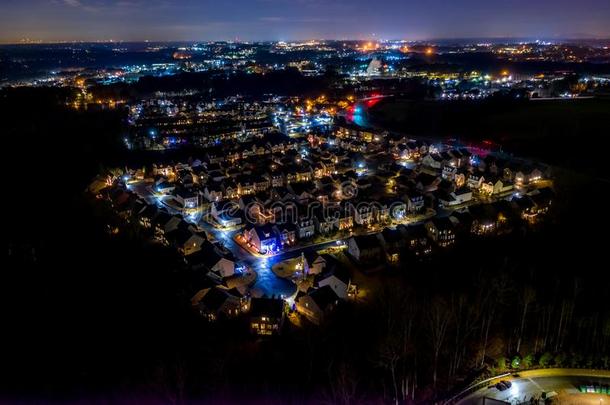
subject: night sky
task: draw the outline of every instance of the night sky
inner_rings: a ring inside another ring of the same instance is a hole
[[[79,40],[152,40],[287,40],[317,38],[324,39],[410,39],[497,37],[540,38],[610,38],[610,0],[327,0],[124,0],[0,0],[0,42],[14,42],[25,39],[48,41]]]

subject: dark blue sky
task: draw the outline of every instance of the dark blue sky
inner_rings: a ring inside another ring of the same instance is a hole
[[[0,0],[0,42],[15,42],[24,38],[47,41],[78,40],[286,40],[311,38],[344,39],[402,38],[414,39],[485,37],[530,37],[543,38],[610,37],[610,0],[327,0],[176,0]]]

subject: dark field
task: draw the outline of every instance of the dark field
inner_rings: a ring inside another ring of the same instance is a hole
[[[584,99],[580,100],[523,101],[519,102],[496,101],[474,102],[445,102],[394,100],[378,104],[370,113],[371,121],[376,125],[413,135],[447,138],[456,138],[463,143],[478,142],[489,140],[500,145],[503,151],[517,155],[539,159],[551,164],[585,171],[600,177],[608,176],[602,171],[595,170],[604,166],[610,134],[610,99]]]

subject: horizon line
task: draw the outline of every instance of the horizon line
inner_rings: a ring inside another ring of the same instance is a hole
[[[145,39],[141,40],[106,39],[92,40],[52,40],[48,41],[40,40],[30,40],[26,39],[18,41],[0,41],[0,46],[7,45],[46,45],[69,44],[102,44],[123,43],[127,44],[156,43],[162,44],[183,43],[219,43],[223,42],[230,43],[269,43],[292,42],[296,43],[312,41],[333,42],[389,42],[400,41],[410,43],[442,41],[496,40],[518,41],[516,40],[539,41],[571,41],[575,42],[582,41],[610,41],[610,36],[606,37],[585,36],[579,37],[541,37],[519,36],[483,36],[479,37],[473,36],[471,37],[441,37],[421,39],[390,38],[386,39],[371,39],[343,38],[339,39],[321,38],[310,38],[285,40],[277,39],[255,40],[228,39],[208,40],[149,40]]]

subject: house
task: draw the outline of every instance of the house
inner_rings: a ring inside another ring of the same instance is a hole
[[[345,209],[340,209],[339,213],[339,217],[337,223],[339,232],[340,231],[350,231],[353,227],[353,217],[351,213],[347,210]]]
[[[175,185],[172,183],[167,182],[169,181],[162,181],[155,186],[155,191],[162,194],[168,194],[172,192],[175,188]]]
[[[520,214],[521,218],[531,223],[535,223],[538,217],[539,212],[537,205],[531,197],[527,195],[522,196],[513,198],[511,201],[512,207]]]
[[[419,213],[424,209],[425,203],[423,195],[418,192],[410,192],[406,193],[407,210],[411,213]]]
[[[255,248],[260,253],[265,254],[279,251],[281,247],[279,236],[271,224],[266,224],[264,225],[259,225],[249,226],[244,232],[244,238],[248,244]]]
[[[152,228],[153,219],[157,214],[158,210],[157,206],[152,204],[147,204],[145,208],[141,211],[140,211],[138,215],[140,224],[143,228],[148,229]]]
[[[405,160],[410,158],[411,156],[410,154],[411,152],[405,143],[396,143],[391,150],[395,158],[398,159]]]
[[[191,173],[190,168],[188,169],[183,169],[178,171],[177,175],[178,181],[182,184],[186,186],[192,186],[195,181],[195,177],[192,172]]]
[[[462,187],[450,193],[443,193],[439,195],[439,204],[444,207],[449,207],[458,205],[463,204],[472,200],[472,190],[465,187]]]
[[[395,229],[385,228],[382,232],[377,235],[385,251],[388,263],[395,264],[400,260],[401,253],[406,247],[407,241],[402,231],[398,228]]]
[[[166,235],[166,239],[181,253],[186,256],[194,253],[201,249],[201,247],[206,240],[205,234],[193,232],[190,226],[184,225],[174,230]]]
[[[325,189],[317,189],[313,194],[313,198],[324,206],[328,205],[331,200],[331,196],[333,192],[333,191],[332,187],[328,187]]]
[[[426,228],[424,224],[419,224],[410,226],[400,225],[397,227],[406,238],[406,245],[409,251],[417,257],[423,257],[428,255],[432,252]]]
[[[531,167],[524,167],[519,169],[514,172],[514,181],[517,186],[521,186],[537,182],[543,178],[543,174],[541,170],[537,168]]]
[[[234,275],[237,267],[234,258],[229,254],[225,255],[220,253],[216,247],[211,242],[204,242],[200,249],[187,257],[187,263],[194,269],[204,269],[212,272],[213,276],[217,278],[226,278]]]
[[[471,232],[473,218],[469,211],[453,211],[449,218],[455,226],[456,236],[461,235],[468,237]]]
[[[314,216],[313,212],[319,208],[319,204],[315,203],[307,206],[297,206],[297,212],[296,225],[297,235],[299,239],[307,239],[313,237],[315,233],[315,226],[313,216]]]
[[[218,163],[220,163],[224,161],[225,157],[224,151],[220,148],[218,147],[214,147],[216,148],[208,148],[206,153],[205,160],[211,164]]]
[[[199,291],[192,297],[191,304],[201,316],[210,321],[214,321],[220,318],[230,318],[238,316],[247,306],[247,299],[235,289],[230,289],[220,286],[215,286],[210,288],[206,288]]]
[[[482,204],[469,207],[469,211],[472,217],[471,229],[471,233],[481,236],[497,234],[497,225],[498,214],[492,204]]]
[[[297,181],[297,170],[295,166],[291,165],[284,170],[284,174],[285,184],[288,185],[292,183]]]
[[[294,245],[296,242],[296,226],[290,223],[286,223],[284,224],[278,224],[274,226],[274,230],[279,236],[280,244],[282,248]]]
[[[463,171],[460,171],[456,172],[454,177],[453,178],[453,182],[455,183],[455,187],[458,188],[463,188],[466,183],[466,176]]]
[[[236,180],[238,191],[238,195],[242,196],[243,195],[255,194],[256,191],[255,184],[253,177],[246,175],[240,175]]]
[[[326,267],[329,257],[324,255],[320,255],[314,252],[307,251],[307,252],[303,254],[304,260],[304,274],[311,274],[315,275],[321,273]]]
[[[439,177],[431,175],[427,173],[420,173],[415,179],[416,188],[420,191],[425,193],[435,191],[442,180]]]
[[[444,162],[444,159],[438,154],[427,154],[421,161],[422,165],[429,167],[436,170],[440,170]]]
[[[191,189],[183,188],[179,188],[181,189],[175,191],[175,195],[176,199],[181,206],[186,209],[193,209],[199,207],[199,194]]]
[[[257,198],[253,195],[242,195],[237,201],[239,208],[244,211],[247,219],[251,222],[257,222],[258,216],[261,210],[265,210],[263,206]]]
[[[346,299],[348,295],[349,288],[351,284],[351,280],[349,270],[342,266],[336,263],[315,276],[314,281],[314,286],[318,288],[322,288],[326,286],[329,286],[339,298]]]
[[[464,154],[460,151],[458,149],[454,149],[447,152],[451,155],[452,159],[450,162],[450,166],[460,167],[465,164],[466,160]]]
[[[291,183],[287,188],[295,197],[299,202],[303,203],[313,198],[313,194],[316,188],[313,182],[304,182],[302,183]]]
[[[306,317],[311,322],[319,326],[332,312],[337,306],[339,302],[339,298],[330,286],[328,285],[314,290],[296,299],[296,308],[297,312]]]
[[[284,174],[281,170],[277,169],[272,169],[271,171],[266,174],[266,176],[269,180],[271,185],[271,187],[280,187],[284,186],[285,182],[285,178]]]
[[[370,204],[365,203],[361,203],[356,205],[352,204],[349,204],[352,213],[354,218],[354,222],[359,225],[364,226],[372,225],[374,217],[373,214],[373,210]]]
[[[140,198],[137,198],[132,201],[130,208],[130,216],[135,218],[139,217],[144,210],[145,210],[148,205],[146,201],[145,200]]]
[[[450,219],[446,217],[440,218],[435,217],[430,220],[425,224],[429,237],[441,247],[447,247],[455,243],[455,233],[454,226]]]
[[[443,179],[448,180],[454,180],[457,173],[457,167],[448,165],[444,166],[443,167],[442,173],[441,175]]]
[[[481,186],[485,179],[483,175],[481,174],[472,174],[468,177],[467,182],[467,187],[478,190]]]
[[[460,159],[455,157],[454,156],[453,154],[449,152],[444,151],[440,153],[440,155],[443,161],[443,165],[446,166],[450,166],[455,167],[459,166]]]
[[[416,141],[410,141],[406,143],[406,149],[408,158],[413,158],[413,159],[417,158],[423,154],[427,153],[419,147]]]
[[[309,182],[313,180],[313,172],[311,168],[309,165],[302,165],[297,167],[296,174],[296,182]]]
[[[277,186],[279,187],[275,187],[270,190],[270,197],[274,200],[283,202],[295,199],[295,197],[288,189],[288,188],[281,186]]]
[[[234,199],[239,197],[239,189],[236,183],[233,179],[226,179],[222,181],[223,196],[227,199]]]
[[[513,185],[510,181],[497,179],[495,182],[493,180],[487,181],[482,183],[480,187],[480,192],[483,194],[492,195],[496,195],[505,193],[509,192],[513,189]]]
[[[160,210],[157,214],[153,220],[154,238],[164,243],[168,243],[166,235],[172,231],[178,228],[178,226],[183,220],[180,215],[171,215],[165,211]]]
[[[219,201],[223,199],[223,190],[220,182],[213,181],[205,185],[204,192],[204,196],[208,202],[215,202]]]
[[[221,201],[213,202],[211,205],[210,214],[215,221],[221,226],[226,228],[233,227],[243,224],[243,211],[241,211],[238,204],[227,200],[223,200]]]
[[[363,263],[371,263],[376,261],[379,262],[383,256],[383,249],[378,238],[374,235],[360,235],[358,236],[354,236],[348,239],[348,253],[355,259]]]
[[[388,201],[383,201],[379,202],[388,207],[387,213],[388,211],[388,216],[387,220],[393,220],[400,221],[406,216],[407,212],[407,204],[400,200],[390,200]],[[381,217],[380,220],[384,220]],[[383,214],[383,212],[380,213]]]
[[[267,336],[280,334],[284,320],[285,313],[284,310],[284,303],[282,299],[268,298],[251,298],[250,303],[249,321],[251,333],[261,336]]]
[[[314,220],[315,230],[318,234],[324,235],[328,235],[334,232],[338,227],[338,218],[334,216],[336,210],[326,209],[315,210],[315,215],[313,219]],[[336,213],[338,217],[338,212],[336,212]]]
[[[254,176],[254,186],[255,192],[258,192],[265,191],[270,187],[271,183],[266,177],[260,176]]]
[[[543,214],[547,213],[551,206],[554,197],[554,193],[552,189],[548,187],[544,187],[536,190],[529,195],[535,205],[535,212],[538,214]]]

